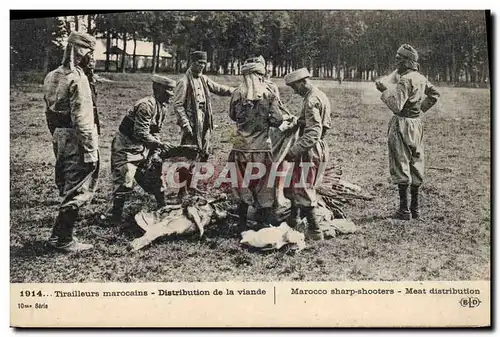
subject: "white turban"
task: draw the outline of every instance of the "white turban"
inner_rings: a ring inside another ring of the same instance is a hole
[[[261,100],[266,89],[266,86],[264,82],[263,76],[265,73],[265,66],[260,63],[247,63],[241,66],[241,70],[244,78],[242,83],[239,88],[239,90],[244,100],[249,101]]]

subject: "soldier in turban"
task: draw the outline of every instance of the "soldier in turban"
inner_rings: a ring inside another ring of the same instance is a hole
[[[112,142],[111,157],[111,166],[114,186],[113,199],[113,207],[111,211],[112,223],[117,224],[121,221],[124,205],[132,192],[135,180],[147,192],[153,194],[156,200],[158,208],[165,206],[165,197],[161,180],[161,172],[157,172],[154,181],[148,181],[144,175],[144,171],[147,160],[158,163],[162,162],[161,153],[167,153],[172,147],[170,143],[161,141],[158,137],[167,114],[167,105],[172,97],[176,82],[166,77],[153,74],[152,81],[153,95],[143,98],[136,102],[123,119]]]
[[[211,93],[221,96],[230,96],[235,89],[218,84],[202,74],[207,62],[207,53],[202,51],[196,51],[191,54],[191,64],[185,75],[178,80],[173,99],[174,110],[178,118],[178,124],[182,130],[181,145],[196,145],[204,155],[200,160],[206,161],[210,152],[210,138],[213,127],[213,115],[211,97]],[[179,189],[179,198],[182,199],[186,194],[191,183],[192,173],[192,169],[181,168],[179,171],[179,183],[186,182],[186,187]]]
[[[72,32],[69,36],[64,52],[62,65],[48,74],[44,81],[44,98],[46,105],[46,115],[48,127],[53,138],[53,146],[56,159],[55,170],[55,179],[60,195],[63,199],[59,207],[59,212],[48,243],[51,247],[64,252],[70,252],[91,249],[92,245],[79,242],[73,235],[73,231],[80,208],[88,204],[91,200],[97,187],[99,164],[98,133],[95,117],[91,91],[88,80],[83,70],[93,59],[93,52],[95,45],[95,38],[86,33]]]
[[[376,87],[382,94],[381,99],[394,114],[389,123],[388,138],[390,175],[393,182],[398,185],[400,201],[399,208],[393,217],[397,219],[406,220],[419,217],[419,188],[423,182],[424,170],[423,127],[420,116],[432,107],[437,101],[439,94],[432,84],[419,72],[418,53],[413,47],[404,43],[397,51],[396,58],[398,80],[395,89],[389,89],[380,81],[376,81]],[[408,192],[410,188],[411,201],[408,205]]]
[[[260,57],[247,60],[241,68],[243,77],[241,85],[233,92],[231,99],[229,113],[230,118],[236,122],[237,128],[236,133],[233,138],[233,148],[229,156],[228,162],[235,163],[237,176],[238,186],[233,186],[233,193],[238,201],[239,231],[246,230],[247,216],[249,206],[253,205],[261,223],[265,225],[269,224],[275,202],[275,187],[273,183],[269,184],[270,172],[273,161],[272,144],[270,134],[270,127],[279,127],[283,121],[283,116],[280,105],[279,95],[276,94],[277,88],[264,78],[266,72],[264,59]],[[265,170],[259,178],[248,181],[248,177],[252,170],[258,167]]]

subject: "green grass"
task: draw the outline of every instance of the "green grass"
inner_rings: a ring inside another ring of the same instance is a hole
[[[372,84],[345,82],[341,85],[334,81],[317,81],[318,86],[331,98],[333,130],[327,135],[332,161],[342,166],[344,179],[361,186],[366,192],[375,196],[374,201],[353,203],[346,208],[346,212],[359,228],[359,233],[311,244],[301,253],[283,251],[266,253],[251,252],[239,245],[238,238],[226,235],[222,224],[211,228],[201,240],[195,237],[161,239],[142,251],[134,253],[126,251],[127,244],[138,234],[130,218],[143,207],[154,207],[153,198],[137,189],[132,202],[127,207],[127,229],[103,228],[97,224],[96,215],[106,211],[111,201],[110,144],[121,118],[136,100],[150,94],[151,86],[148,74],[100,74],[118,82],[98,84],[98,103],[103,127],[100,142],[102,159],[100,187],[91,205],[83,211],[75,233],[85,242],[94,243],[97,249],[79,254],[65,255],[54,253],[44,247],[56,215],[59,200],[54,181],[54,159],[50,137],[45,120],[42,88],[38,76],[17,75],[17,81],[11,85],[10,131],[11,217],[10,245],[12,282],[74,282],[219,281],[230,280],[253,281],[299,280],[304,281],[365,280],[474,280],[490,278],[490,94],[488,89],[440,88],[441,101],[424,116],[425,130],[426,166],[451,167],[453,172],[427,169],[425,183],[422,189],[422,219],[405,222],[387,219],[397,205],[397,190],[388,183],[388,165],[386,137],[389,114]],[[227,116],[229,98],[214,96],[215,129],[213,137],[215,156],[210,160],[225,161],[231,148],[229,132],[233,125]],[[283,100],[292,112],[298,112],[301,100],[277,78]],[[172,113],[163,130],[164,138],[178,143],[180,133]],[[237,86],[240,77],[212,76],[215,81]]]

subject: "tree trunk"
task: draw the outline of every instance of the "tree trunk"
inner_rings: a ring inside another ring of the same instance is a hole
[[[66,16],[65,19],[65,26],[68,33],[68,34],[70,33],[72,29],[71,28],[71,23],[69,19],[70,18]]]
[[[109,31],[109,29],[106,34],[106,55],[105,68],[105,72],[109,72],[110,55],[109,53],[111,46],[111,35]]]
[[[457,74],[458,74],[456,62],[456,55],[454,51],[452,53],[452,63],[451,68],[452,78],[452,82],[458,82],[459,80]]]
[[[211,51],[210,66],[210,72],[214,72],[216,65],[216,50],[212,49]]]
[[[42,65],[44,74],[47,74],[49,70],[50,57],[52,36],[53,27],[51,18],[46,18],[45,21],[47,29],[48,36],[47,37],[47,42],[45,48],[45,53],[43,61],[43,65]]]
[[[178,44],[177,48],[177,52],[175,54],[175,71],[176,73],[180,73],[181,71],[181,49]]]
[[[137,71],[136,56],[137,39],[135,31],[133,34],[133,40],[134,44],[133,53],[132,61],[133,65],[132,66],[133,72],[135,72]]]
[[[153,41],[153,45],[152,60],[152,73],[155,73],[156,71],[156,43],[157,42]]]
[[[125,32],[123,34],[123,49],[121,63],[121,72],[124,73],[126,72],[126,54],[127,40],[127,36]]]
[[[157,45],[156,54],[156,68],[155,73],[156,71],[157,70],[161,70],[160,59],[159,55],[160,55],[161,44],[159,44]]]
[[[79,22],[78,15],[76,15],[74,16],[75,24],[75,31],[79,31]]]
[[[484,62],[483,64],[481,78],[481,82],[484,83],[486,82],[488,74],[488,62]],[[488,80],[489,82],[489,79]]]
[[[470,67],[470,75],[471,79],[470,77],[471,82],[476,83],[477,81],[477,72],[471,64]]]
[[[92,34],[92,15],[90,14],[88,15],[87,16],[87,32],[88,34]]]

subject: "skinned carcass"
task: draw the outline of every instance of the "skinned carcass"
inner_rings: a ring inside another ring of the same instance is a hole
[[[197,196],[191,198],[185,203],[181,205],[168,205],[154,212],[142,211],[135,215],[135,220],[138,226],[142,228],[145,232],[142,236],[133,240],[130,244],[131,249],[135,251],[144,248],[158,238],[166,236],[179,235],[186,235],[198,232],[200,237],[204,234],[205,227],[210,224],[212,220],[225,218],[226,214],[222,211],[214,206],[216,203],[227,199],[227,195],[223,195],[215,199],[205,198]]]

